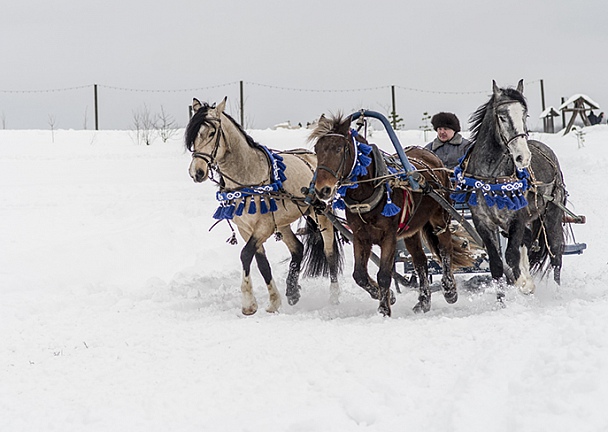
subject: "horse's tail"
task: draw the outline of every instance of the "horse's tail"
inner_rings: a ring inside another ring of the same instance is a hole
[[[329,261],[324,253],[324,243],[319,226],[312,217],[306,215],[305,222],[305,227],[303,231],[304,250],[303,267],[303,275],[306,277],[330,276],[331,263],[335,264],[339,274],[343,268],[343,252],[342,243],[337,230],[334,230],[333,247],[333,251]]]
[[[566,231],[562,221],[564,211],[551,204],[544,215],[533,222],[530,229],[531,241],[526,242],[529,246],[528,256],[531,273],[539,273],[544,277],[552,266],[552,257],[559,255],[559,262],[561,262],[566,235]],[[553,243],[553,249],[550,247]]]
[[[453,251],[451,259],[452,269],[456,269],[469,268],[473,266],[475,262],[475,256],[474,252],[475,244],[466,231],[458,225],[457,229],[452,233],[451,238],[452,247]],[[425,242],[434,256],[440,262],[439,242],[437,236],[433,231],[431,224],[426,224],[423,230],[423,237]]]

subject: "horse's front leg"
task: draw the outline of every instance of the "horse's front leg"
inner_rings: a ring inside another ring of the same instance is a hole
[[[454,250],[452,240],[452,234],[449,228],[437,235],[438,245],[442,269],[442,278],[441,280],[444,297],[447,303],[454,304],[458,299],[458,295],[456,283],[453,273],[452,266],[452,257]]]
[[[419,293],[418,302],[413,309],[415,313],[424,312],[428,312],[431,307],[431,294],[429,285],[428,270],[428,261],[421,242],[420,234],[416,233],[415,235],[404,239],[406,247],[411,256],[413,265],[419,279]]]
[[[266,309],[267,312],[272,313],[278,312],[282,303],[280,294],[273,279],[270,265],[265,253],[264,247],[261,245],[256,252],[255,256],[258,268],[265,281],[269,295],[269,305]]]
[[[339,304],[340,287],[338,281],[338,276],[341,270],[341,248],[335,235],[335,229],[330,220],[323,216],[319,215],[319,224],[321,228],[321,233],[324,243],[324,252],[329,265],[330,277],[330,303],[335,304]]]
[[[256,313],[258,306],[253,291],[251,279],[251,264],[255,253],[257,240],[251,236],[242,250],[240,256],[243,271],[242,276],[241,290],[242,294],[242,313],[245,315],[252,315]]]
[[[535,290],[535,285],[530,272],[528,255],[528,251],[523,241],[525,229],[525,225],[521,222],[515,221],[509,229],[509,238],[505,254],[505,258],[507,265],[512,269],[514,282],[513,283],[523,294],[532,294]]]
[[[396,245],[396,236],[391,234],[385,236],[380,246],[381,248],[381,255],[379,269],[377,276],[377,280],[379,289],[379,298],[380,302],[378,310],[383,316],[391,316],[391,305],[393,302],[390,287],[394,265]]]
[[[299,278],[301,270],[301,265],[303,258],[303,246],[299,239],[294,234],[289,226],[279,228],[279,231],[282,235],[282,240],[288,248],[291,254],[291,260],[288,273],[286,280],[286,296],[289,304],[294,305],[299,301],[301,288],[299,284]]]
[[[368,292],[373,299],[378,300],[379,298],[379,292],[378,285],[372,281],[369,276],[367,267],[372,247],[371,243],[364,243],[356,237],[353,239],[354,261],[353,278],[358,285]]]
[[[474,219],[475,227],[483,242],[488,255],[490,271],[493,280],[497,288],[497,299],[500,303],[505,295],[501,286],[500,281],[504,274],[504,268],[502,259],[498,245],[498,235],[495,229],[478,220]]]

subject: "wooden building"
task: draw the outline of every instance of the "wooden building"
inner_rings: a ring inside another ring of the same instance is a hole
[[[598,110],[600,109],[599,105],[586,95],[580,94],[576,94],[571,97],[562,104],[559,109],[563,114],[572,113],[571,117],[564,131],[564,135],[568,133],[572,128],[577,117],[580,117],[585,126],[590,126],[591,124],[586,113],[594,109]]]
[[[560,113],[552,106],[550,106],[541,113],[539,117],[543,120],[543,131],[546,133],[555,133],[554,118],[560,116]]]

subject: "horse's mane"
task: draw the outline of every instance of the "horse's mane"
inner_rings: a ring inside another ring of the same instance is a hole
[[[485,117],[488,111],[490,111],[493,106],[497,96],[493,94],[487,103],[480,106],[470,117],[469,121],[471,134],[470,139],[473,143],[477,142],[482,126]],[[527,103],[523,94],[512,88],[505,88],[501,89],[502,93],[501,98],[513,100],[521,103],[527,111]],[[493,117],[491,122],[494,122]]]
[[[193,151],[193,146],[200,129],[203,125],[208,126],[212,125],[215,119],[211,119],[207,117],[209,109],[212,108],[208,103],[203,103],[201,108],[193,115],[186,128],[185,135],[185,144],[188,151]],[[244,136],[249,146],[260,149],[261,145],[254,140],[251,136],[247,134],[240,124],[235,121],[231,116],[224,112],[224,114]]]
[[[327,117],[322,116],[320,120],[315,127],[308,137],[308,141],[311,142],[320,138],[328,134],[338,132],[340,127],[347,119],[342,113],[338,112]]]

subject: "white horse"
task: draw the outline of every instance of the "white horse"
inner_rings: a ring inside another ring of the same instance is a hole
[[[243,314],[252,315],[258,310],[257,302],[253,293],[250,272],[252,261],[254,257],[267,286],[269,297],[267,312],[277,312],[281,305],[281,297],[277,289],[263,245],[272,234],[277,234],[291,251],[291,259],[287,280],[286,295],[291,306],[298,302],[300,295],[299,277],[303,259],[307,266],[305,274],[311,276],[330,275],[330,301],[337,303],[340,289],[337,280],[342,264],[341,248],[331,223],[323,214],[315,215],[312,205],[306,203],[302,188],[308,188],[317,165],[315,153],[305,150],[274,152],[255,142],[234,119],[224,112],[226,102],[225,98],[217,107],[202,104],[195,98],[192,105],[194,114],[186,128],[185,143],[192,156],[189,172],[194,182],[203,182],[215,173],[218,177],[219,191],[217,195],[220,205],[214,217],[218,219],[233,219],[241,236],[246,243],[240,254],[243,269],[241,289]],[[306,248],[291,229],[290,224],[306,214],[307,220]]]

